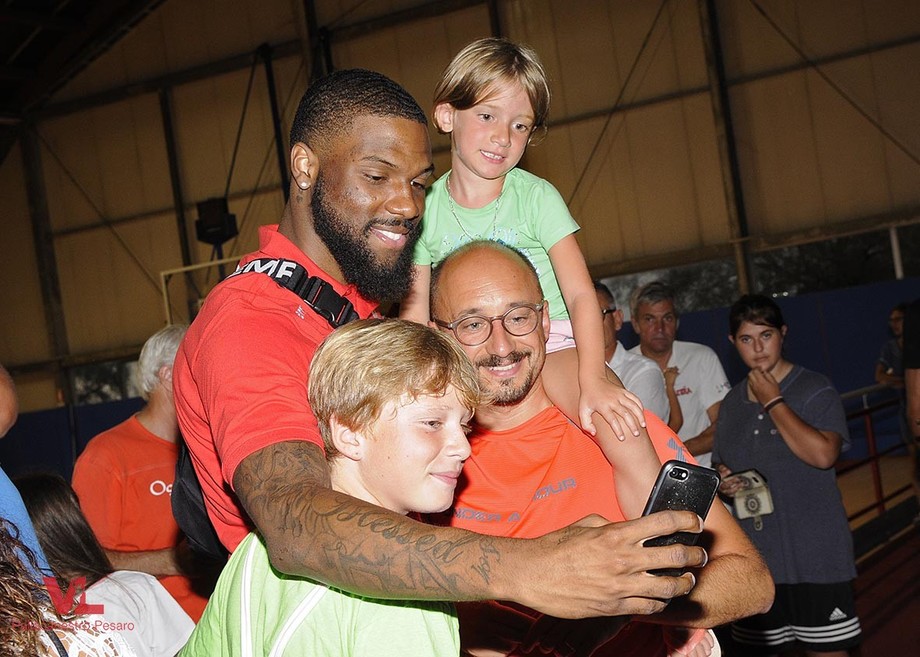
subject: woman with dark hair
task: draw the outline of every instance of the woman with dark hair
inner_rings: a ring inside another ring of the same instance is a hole
[[[32,576],[37,569],[34,557],[28,547],[20,541],[16,527],[0,516],[0,645],[3,655],[47,657],[134,657],[134,652],[118,634],[104,635],[76,620],[72,622],[56,617],[46,590]]]
[[[750,370],[745,380],[732,388],[721,404],[714,440],[713,464],[723,476],[721,493],[736,498],[735,508],[741,525],[763,556],[777,585],[774,605],[768,613],[733,623],[732,636],[748,654],[777,654],[792,650],[805,650],[807,655],[843,656],[860,641],[861,632],[852,594],[852,580],[856,577],[852,539],[833,467],[843,446],[850,444],[847,424],[840,396],[826,377],[786,360],[782,347],[788,331],[780,308],[772,299],[759,295],[744,295],[730,308],[729,338]],[[768,490],[758,487],[764,479]]]
[[[121,633],[140,657],[172,657],[183,647],[195,624],[156,579],[148,574],[131,571],[115,571],[81,511],[76,494],[67,482],[57,475],[37,474],[15,479],[34,526],[40,543],[57,578],[62,591],[74,590],[73,586],[84,587],[85,597],[78,593],[73,600],[84,599],[91,605],[102,605],[100,615],[107,624]]]

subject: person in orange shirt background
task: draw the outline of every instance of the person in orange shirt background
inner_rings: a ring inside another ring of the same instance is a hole
[[[189,577],[188,550],[184,548],[181,532],[173,516],[170,497],[178,454],[179,431],[172,391],[172,370],[176,352],[187,327],[172,324],[160,330],[148,339],[141,351],[136,374],[138,385],[147,403],[139,412],[120,424],[94,437],[76,461],[72,485],[78,496],[84,514],[115,569],[139,571],[155,576],[195,622],[199,619],[208,599],[196,590],[198,582]]]

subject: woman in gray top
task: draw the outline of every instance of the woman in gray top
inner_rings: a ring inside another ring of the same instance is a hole
[[[851,535],[833,467],[841,450],[850,444],[841,398],[826,377],[789,362],[782,353],[787,330],[780,308],[772,299],[759,295],[744,295],[730,308],[730,339],[750,371],[747,377],[732,389],[722,402],[715,431],[713,462],[723,476],[722,493],[730,498],[740,491],[741,480],[730,475],[754,468],[765,478],[772,498],[773,513],[740,519],[740,524],[761,552],[777,585],[775,603],[769,612],[733,624],[732,638],[745,646],[745,654],[778,654],[792,650],[805,650],[807,654],[846,656],[847,650],[860,642],[860,627],[852,596],[852,581],[856,576]]]

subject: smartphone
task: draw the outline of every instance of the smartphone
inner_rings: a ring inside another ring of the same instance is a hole
[[[720,475],[714,469],[674,460],[670,460],[663,464],[644,510],[643,516],[665,510],[690,510],[705,519],[717,492],[720,482]],[[695,545],[700,534],[684,532],[677,532],[670,535],[652,538],[645,541],[644,546],[660,546],[678,543],[686,545]],[[679,569],[660,569],[649,572],[653,574],[677,576],[683,572]]]

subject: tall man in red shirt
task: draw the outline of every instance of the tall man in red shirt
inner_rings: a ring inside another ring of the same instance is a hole
[[[198,621],[208,600],[194,590],[192,580],[182,571],[179,546],[182,536],[172,512],[170,497],[178,454],[179,431],[173,398],[172,381],[173,364],[179,344],[186,332],[186,327],[173,325],[163,328],[148,339],[142,349],[138,363],[137,380],[147,404],[134,416],[92,439],[76,461],[72,484],[89,523],[116,570],[133,570],[155,575],[194,621]]]
[[[332,331],[330,324],[297,295],[258,269],[284,276],[294,262],[350,302],[361,318],[371,316],[379,302],[402,299],[409,287],[413,244],[418,236],[427,182],[433,170],[425,113],[404,89],[384,76],[369,71],[345,69],[313,83],[301,99],[290,135],[291,196],[278,225],[261,228],[259,250],[241,258],[242,271],[219,284],[209,295],[177,354],[174,378],[178,416],[218,536],[231,552],[253,527],[263,535],[273,567],[284,573],[309,577],[354,593],[385,599],[511,599],[560,616],[649,613],[663,608],[665,600],[689,591],[693,577],[648,577],[647,569],[702,564],[706,555],[698,548],[641,548],[644,538],[680,530],[700,531],[698,520],[690,513],[664,513],[621,525],[568,528],[545,538],[530,540],[498,539],[456,529],[428,526],[332,490],[317,423],[309,407],[307,393],[310,359],[322,339]]]
[[[472,452],[462,471],[455,503],[446,520],[453,526],[500,536],[536,537],[594,513],[617,522],[640,514],[662,461],[677,458],[683,447],[676,435],[652,413],[646,411],[647,435],[629,438],[615,449],[616,462],[609,463],[600,448],[552,404],[544,389],[542,373],[550,314],[532,264],[518,252],[496,242],[472,242],[452,252],[432,274],[432,324],[452,333],[477,368],[481,386],[493,401],[477,409],[470,441]],[[697,573],[698,585],[688,596],[674,601],[655,620],[672,625],[707,628],[770,608],[774,588],[768,570],[747,537],[721,504],[715,504],[708,515],[704,537],[709,550],[710,563]],[[667,654],[660,629],[646,624],[632,624],[612,641],[607,641],[620,627],[614,619],[573,622],[565,636],[568,646],[544,645],[534,653],[545,654],[550,648],[577,655],[657,656]],[[460,607],[462,646],[467,650],[486,647],[508,652],[523,642],[538,640],[539,627],[528,637],[532,625],[541,615],[497,602]]]

